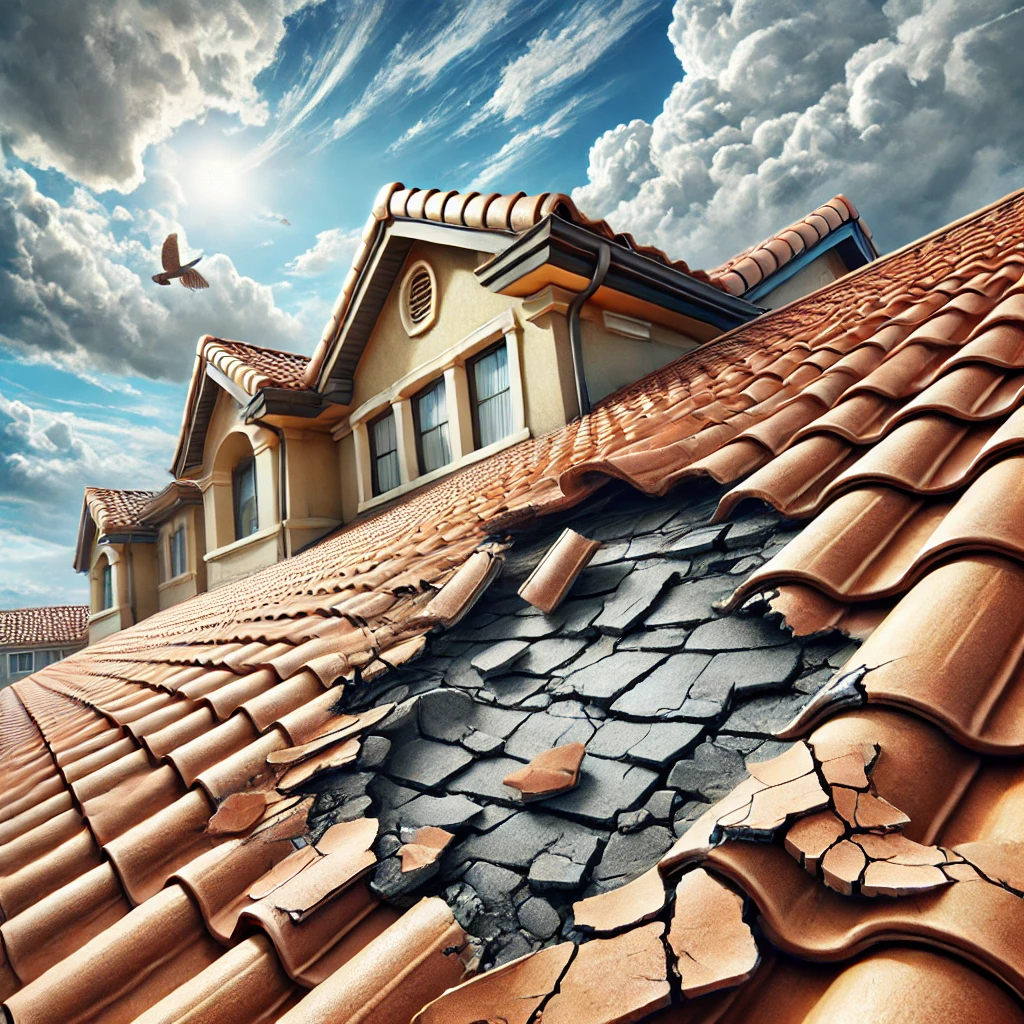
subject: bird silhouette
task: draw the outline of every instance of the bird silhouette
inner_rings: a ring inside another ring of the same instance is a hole
[[[176,232],[168,235],[163,244],[161,258],[163,272],[152,276],[152,280],[159,285],[170,285],[172,279],[178,278],[182,285],[191,290],[205,289],[209,287],[208,281],[193,267],[201,260],[201,256],[184,265],[181,264],[177,237]]]

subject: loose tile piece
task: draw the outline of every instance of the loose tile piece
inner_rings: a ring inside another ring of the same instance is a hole
[[[585,568],[601,545],[599,541],[589,540],[571,529],[566,529],[538,565],[520,589],[518,594],[531,604],[549,614],[559,605],[581,572]]]
[[[524,801],[537,800],[572,789],[577,784],[581,765],[586,749],[581,743],[571,743],[544,752],[534,757],[525,768],[504,777],[503,784],[519,791]]]
[[[696,868],[683,875],[676,887],[675,907],[668,936],[668,943],[676,958],[675,967],[680,979],[680,987],[684,997],[691,998],[736,986],[751,976],[759,961],[759,952],[750,928],[743,920],[743,898],[701,868]]]

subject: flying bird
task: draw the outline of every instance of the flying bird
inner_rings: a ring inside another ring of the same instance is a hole
[[[176,232],[168,235],[163,244],[161,260],[164,269],[162,273],[153,275],[152,280],[159,285],[170,285],[172,279],[178,278],[182,285],[191,290],[205,289],[209,287],[208,282],[197,270],[193,269],[202,257],[198,257],[185,265],[181,265],[177,236]]]

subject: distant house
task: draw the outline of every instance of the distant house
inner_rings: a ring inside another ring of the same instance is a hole
[[[74,567],[90,576],[89,637],[91,643],[206,589],[206,573],[201,490],[189,481],[174,481],[160,492],[85,488]]]
[[[88,606],[73,605],[69,606],[50,606],[0,611],[0,688],[35,671],[64,658],[88,644]]]
[[[486,195],[406,188],[393,182],[378,195],[350,270],[312,358],[209,336],[200,339],[172,471],[176,481],[159,497],[149,492],[86,489],[75,567],[90,574],[93,640],[205,589],[217,587],[289,557],[353,519],[532,437],[563,427],[608,395],[773,307],[820,287],[876,257],[868,232],[850,201],[838,196],[797,223],[709,272],[699,271],[583,215],[566,195]]]

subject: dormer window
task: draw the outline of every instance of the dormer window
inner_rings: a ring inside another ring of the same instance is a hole
[[[417,439],[420,474],[428,473],[449,464],[452,460],[445,383],[443,376],[431,384],[414,399],[414,411]]]
[[[369,434],[370,435],[373,495],[380,495],[397,487],[400,482],[400,467],[395,416],[393,411],[389,410],[386,414],[373,421],[370,425]]]
[[[434,325],[437,317],[437,286],[436,277],[431,266],[426,261],[418,261],[410,268],[402,282],[400,308],[403,324],[408,335],[415,336],[424,332]]]

